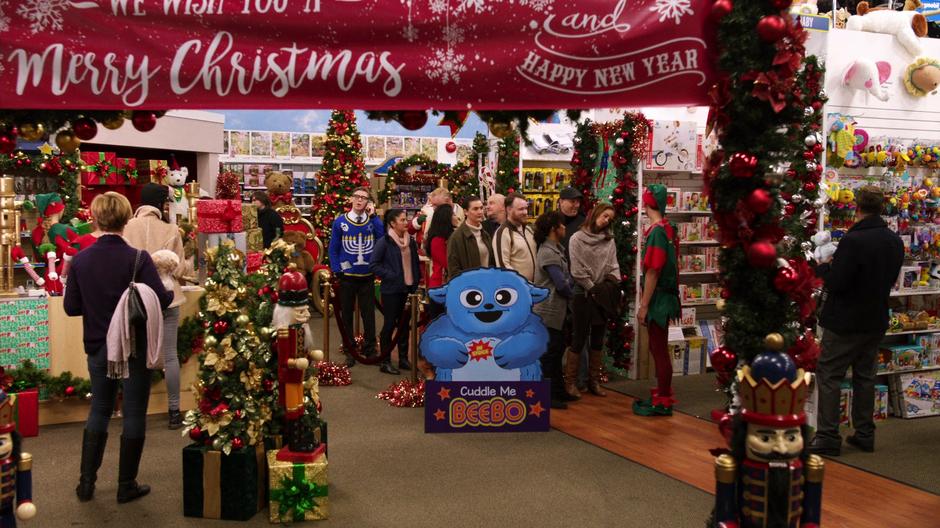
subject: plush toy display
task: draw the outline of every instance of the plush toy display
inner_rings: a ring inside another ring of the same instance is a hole
[[[846,29],[858,31],[891,34],[895,35],[899,42],[912,56],[917,57],[923,54],[923,48],[918,37],[926,37],[928,28],[927,20],[921,13],[911,10],[904,11],[882,10],[870,9],[868,2],[860,2],[857,7],[857,15],[850,17],[846,24]]]
[[[313,272],[316,267],[316,262],[314,258],[305,248],[307,240],[305,235],[302,231],[287,230],[282,234],[281,239],[288,243],[293,245],[293,250],[290,261],[295,265],[298,271],[302,272],[305,276]]]
[[[280,204],[293,204],[291,189],[292,189],[292,180],[290,176],[280,172],[271,172],[266,175],[264,183],[272,203],[275,207]]]
[[[889,98],[887,91],[881,85],[890,77],[891,71],[891,66],[888,62],[882,61],[876,61],[869,59],[858,59],[849,64],[842,76],[842,85],[855,90],[864,90],[873,95],[881,101],[887,101]]]
[[[797,0],[790,6],[790,13],[798,15],[814,15],[818,14],[817,0]]]
[[[834,254],[836,250],[836,246],[832,241],[831,233],[827,231],[822,231],[815,234],[811,239],[815,247],[813,254],[813,258],[820,263],[828,262]]]
[[[188,176],[188,170],[185,166],[181,168],[174,157],[171,161],[170,169],[167,176],[167,182],[169,186],[169,198],[170,196],[169,211],[170,219],[174,224],[178,225],[181,221],[189,219],[190,211],[190,206],[189,199],[185,190],[185,186]]]
[[[49,295],[60,295],[64,292],[62,279],[67,275],[69,261],[79,251],[78,235],[69,225],[58,223],[65,208],[63,201],[58,193],[37,194],[34,201],[39,214],[36,227],[32,233],[32,240],[40,258],[45,258],[47,266],[44,287]]]
[[[164,249],[154,252],[151,256],[160,278],[163,285],[166,290],[172,292],[174,289],[176,282],[174,278],[175,273],[179,267],[180,260],[177,254],[173,251]]]
[[[940,61],[927,57],[920,57],[910,64],[905,71],[903,80],[905,87],[910,94],[917,97],[923,97],[929,94],[935,94],[940,83]]]

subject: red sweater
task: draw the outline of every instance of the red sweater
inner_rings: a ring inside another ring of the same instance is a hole
[[[447,240],[443,237],[436,237],[431,240],[430,246],[431,252],[430,256],[432,263],[432,272],[428,282],[428,287],[439,287],[443,285],[444,281],[444,275],[447,269]]]

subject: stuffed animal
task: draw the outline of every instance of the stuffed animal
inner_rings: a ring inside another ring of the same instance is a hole
[[[855,90],[864,90],[873,95],[881,101],[888,101],[889,97],[887,91],[883,89],[882,84],[890,77],[891,71],[891,66],[888,62],[882,61],[876,61],[865,58],[855,60],[849,64],[842,76],[842,85]]]
[[[824,14],[832,19],[834,28],[845,29],[848,20],[850,17],[850,15],[845,7],[839,9],[834,13],[830,12]]]
[[[533,305],[546,299],[549,291],[543,288],[534,287],[515,271],[493,268],[483,268],[464,272],[454,277],[444,286],[429,290],[430,299],[447,307],[446,313],[430,323],[421,338],[419,349],[428,362],[436,367],[436,381],[541,381],[540,359],[546,350],[549,335],[540,317],[532,312]]]
[[[923,54],[923,48],[918,38],[927,36],[928,24],[923,14],[912,10],[906,11],[880,10],[870,9],[868,2],[860,2],[857,6],[857,15],[850,17],[846,24],[846,29],[851,30],[890,34],[895,35],[899,42],[912,56],[917,57]]]
[[[923,97],[929,94],[935,94],[940,83],[940,61],[927,57],[919,57],[906,68],[903,80],[905,87],[910,94],[916,97]]]
[[[185,190],[185,186],[188,176],[188,168],[184,167],[181,168],[174,157],[171,160],[170,169],[167,176],[167,181],[169,188],[169,212],[170,220],[173,224],[178,225],[180,221],[189,219],[190,204],[189,199]]]
[[[813,258],[820,263],[828,262],[834,254],[836,250],[836,246],[832,241],[831,233],[827,231],[816,232],[811,239],[815,247],[813,254]]]
[[[316,262],[313,256],[305,249],[306,241],[306,236],[303,232],[291,230],[287,230],[281,235],[281,239],[288,243],[293,245],[293,252],[291,256],[290,262],[295,264],[298,270],[306,275],[312,273],[316,266]]]
[[[790,6],[790,13],[797,15],[814,15],[818,14],[817,0],[797,0]]]
[[[158,274],[165,289],[172,292],[175,288],[176,282],[174,275],[180,264],[179,256],[173,251],[164,249],[154,252],[151,257],[157,270]]]
[[[292,181],[291,177],[281,172],[274,171],[267,174],[264,183],[272,203],[276,208],[278,204],[293,204],[291,189],[292,189]]]

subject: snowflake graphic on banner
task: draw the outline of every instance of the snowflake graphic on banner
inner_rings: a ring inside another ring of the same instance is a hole
[[[520,6],[527,6],[535,10],[540,11],[544,11],[553,4],[554,0],[520,0]]]
[[[429,7],[432,13],[437,14],[443,14],[449,9],[448,0],[430,0]]]
[[[54,31],[61,31],[63,27],[63,15],[70,7],[78,9],[90,9],[99,7],[95,1],[49,0],[24,0],[17,8],[16,13],[23,18],[30,22],[30,29],[33,34],[49,30]]]
[[[459,0],[459,5],[457,12],[474,10],[475,13],[478,14],[492,10],[492,3],[498,2],[500,0],[494,0],[488,3],[487,0]]]
[[[452,81],[456,83],[460,83],[460,74],[467,71],[467,66],[463,64],[464,59],[464,55],[455,53],[453,49],[436,49],[434,52],[434,57],[428,61],[427,66],[428,67],[427,74],[430,79],[435,80],[440,79],[441,83],[445,85]]]
[[[465,31],[464,29],[454,25],[449,25],[442,28],[443,39],[448,46],[451,47],[457,44],[464,42],[465,38]]]
[[[693,15],[694,13],[691,7],[691,0],[656,0],[655,5],[649,8],[650,11],[656,12],[659,16],[659,22],[663,22],[667,20],[674,19],[677,25],[681,23],[681,18],[686,15]]]
[[[415,42],[418,38],[418,32],[417,28],[412,25],[408,25],[403,28],[401,33],[403,37],[409,42]]]
[[[4,12],[3,7],[4,9],[4,4],[3,0],[0,0],[0,32],[4,32],[9,30],[10,24],[10,18]],[[0,69],[0,73],[2,73],[2,69]],[[0,68],[2,68],[2,65],[0,65]]]

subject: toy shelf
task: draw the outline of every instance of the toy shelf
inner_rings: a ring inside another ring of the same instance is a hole
[[[927,329],[923,330],[918,330],[895,332],[886,332],[885,337],[905,335],[928,334],[940,333],[940,329]]]
[[[924,367],[913,369],[908,369],[888,371],[880,371],[875,374],[878,376],[884,376],[905,374],[923,372],[929,371],[940,370],[940,365],[936,365],[934,366]]]
[[[890,294],[891,297],[906,297],[910,296],[933,295],[940,295],[940,290],[934,289],[930,290],[915,290],[893,291]]]
[[[688,276],[703,276],[714,275],[720,272],[717,270],[706,270],[704,271],[682,271],[678,274],[683,277]]]
[[[689,211],[671,210],[667,209],[667,215],[695,215],[708,216],[712,215],[712,211],[695,211],[691,210]]]
[[[702,300],[687,301],[682,302],[682,306],[688,306],[686,307],[695,306],[708,306],[717,304],[718,299],[706,299]]]
[[[700,246],[717,245],[719,242],[716,240],[701,240],[699,241],[680,241],[680,246]]]

